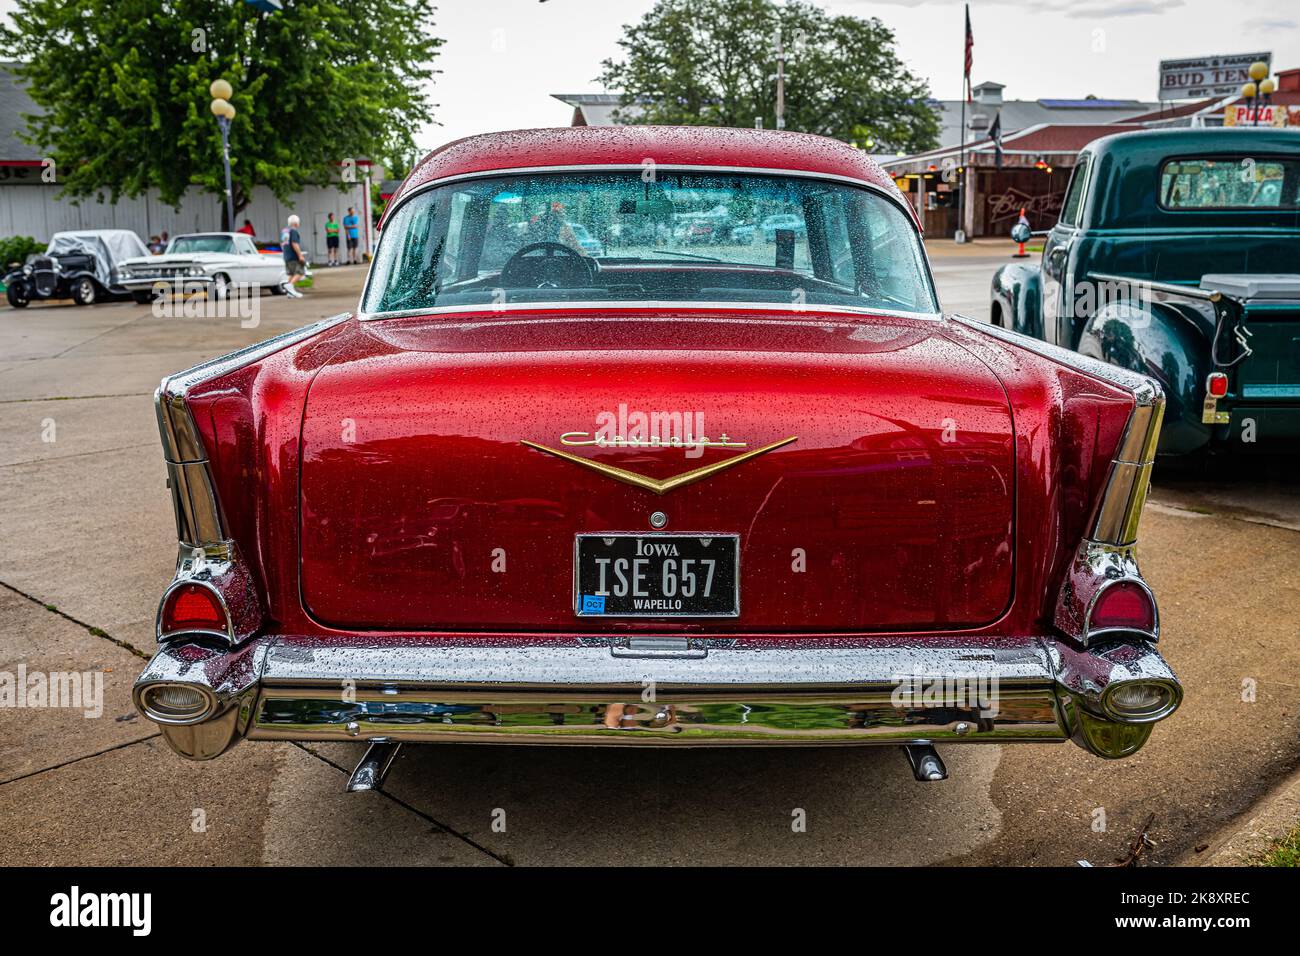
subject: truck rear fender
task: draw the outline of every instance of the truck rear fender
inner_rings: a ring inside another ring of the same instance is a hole
[[[1085,322],[1078,345],[1079,352],[1110,364],[1149,376],[1159,382],[1166,398],[1165,420],[1157,452],[1164,454],[1185,454],[1204,446],[1211,439],[1211,429],[1200,422],[1205,379],[1210,369],[1209,342],[1198,321],[1201,317],[1185,312],[1195,307],[1183,303],[1152,301],[1122,301],[1105,304]]]
[[[991,321],[993,325],[1010,329],[1035,338],[1043,339],[1043,327],[1041,313],[1041,290],[1038,266],[1018,263],[1001,266],[993,276],[991,291]]]

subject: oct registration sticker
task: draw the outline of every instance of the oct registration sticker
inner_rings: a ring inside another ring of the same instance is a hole
[[[582,534],[575,538],[574,605],[577,616],[658,617],[736,617],[738,613],[738,535],[625,534],[605,535]]]

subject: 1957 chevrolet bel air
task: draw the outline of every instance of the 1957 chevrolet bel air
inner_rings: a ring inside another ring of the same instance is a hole
[[[1073,741],[1104,758],[1131,755],[1181,702],[1181,685],[1157,651],[1158,611],[1133,552],[1164,405],[1151,379],[1009,331],[941,314],[915,217],[888,177],[860,151],[816,136],[747,130],[632,127],[541,130],[479,136],[447,145],[421,161],[392,200],[359,309],[168,377],[156,399],[180,542],[177,572],[158,609],[159,651],[135,685],[136,704],[183,757],[213,759],[242,739],[371,741],[350,788],[375,787],[403,741],[653,745],[890,744],[904,747],[919,780],[944,777],[935,743]],[[739,241],[692,247],[677,224],[709,215]],[[737,227],[778,219],[770,233]]]

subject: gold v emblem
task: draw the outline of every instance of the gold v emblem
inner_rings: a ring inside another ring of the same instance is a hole
[[[623,469],[525,440],[521,441],[523,445],[591,469],[610,478],[663,495],[672,490],[695,482],[796,441],[795,435],[745,453],[662,480],[658,480]]]

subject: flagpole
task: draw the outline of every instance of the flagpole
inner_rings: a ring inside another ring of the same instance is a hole
[[[963,241],[967,238],[965,214],[967,205],[967,195],[966,195],[968,176],[966,168],[965,133],[966,109],[970,83],[969,70],[971,39],[971,31],[969,13],[969,4],[965,4],[965,24],[963,66],[963,84],[961,94],[961,101],[959,139],[959,196],[960,202],[956,240]]]
[[[965,233],[966,184],[967,176],[965,153],[965,138],[966,98],[963,90],[961,110],[960,148],[959,179],[960,193],[959,232]]]

